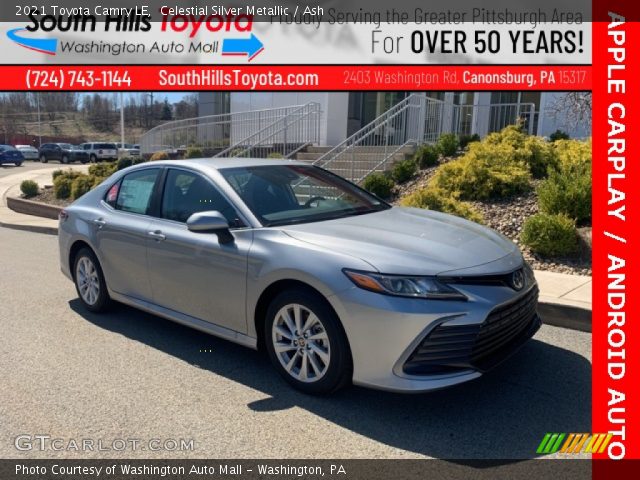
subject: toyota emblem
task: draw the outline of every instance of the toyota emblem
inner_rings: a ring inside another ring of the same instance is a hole
[[[522,290],[524,288],[525,284],[525,277],[522,269],[520,269],[512,273],[511,280],[511,284],[514,289],[518,291]]]

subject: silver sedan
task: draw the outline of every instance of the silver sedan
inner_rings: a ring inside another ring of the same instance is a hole
[[[541,323],[536,311],[538,289],[532,273],[515,244],[494,231],[463,219],[433,211],[394,207],[334,174],[304,163],[257,159],[205,159],[143,163],[118,172],[61,212],[59,234],[61,271],[74,282],[84,307],[96,313],[107,309],[114,300],[250,347],[265,349],[278,372],[293,386],[307,393],[330,393],[349,383],[399,392],[417,392],[441,388],[474,379],[504,359],[535,334]]]

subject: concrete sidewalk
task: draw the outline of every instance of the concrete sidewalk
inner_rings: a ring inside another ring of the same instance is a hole
[[[535,274],[540,290],[540,313],[544,322],[553,325],[585,331],[591,331],[591,318],[592,284],[591,277],[535,270]],[[42,169],[7,176],[0,179],[0,226],[43,233],[57,234],[57,220],[53,220],[14,212],[7,207],[6,196],[20,197],[19,184],[27,178],[36,181],[41,187],[52,184],[52,174],[55,169]],[[75,170],[88,171],[88,165],[77,165],[70,167]],[[69,168],[68,165],[60,168]]]

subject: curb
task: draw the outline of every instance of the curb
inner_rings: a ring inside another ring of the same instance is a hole
[[[50,219],[57,220],[60,212],[64,208],[57,206],[43,203],[25,199],[8,196],[6,198],[7,207],[13,211],[23,214]]]
[[[592,310],[576,306],[558,303],[546,302],[540,302],[538,305],[538,312],[541,317],[544,324],[575,330],[588,333],[592,333]]]

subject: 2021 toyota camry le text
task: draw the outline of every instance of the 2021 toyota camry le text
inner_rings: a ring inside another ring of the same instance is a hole
[[[59,240],[61,269],[75,284],[82,303],[92,312],[104,311],[111,301],[118,301],[252,348],[265,348],[275,367],[292,386],[309,393],[329,393],[351,382],[370,387],[403,392],[419,392],[445,387],[474,379],[512,353],[538,330],[541,321],[536,312],[538,289],[532,272],[516,246],[498,233],[464,219],[432,211],[394,207],[332,173],[303,163],[260,159],[205,159],[143,163],[118,172],[70,206],[60,214]]]

